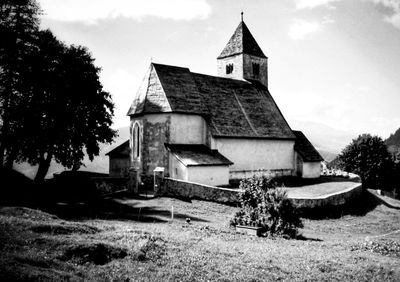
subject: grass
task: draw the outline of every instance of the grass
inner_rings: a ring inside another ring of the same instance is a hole
[[[302,281],[338,280],[373,281],[400,281],[400,233],[395,231],[400,228],[400,211],[379,205],[363,216],[346,215],[338,219],[304,220],[305,227],[301,230],[302,236],[298,240],[252,237],[237,233],[227,225],[237,208],[203,201],[188,202],[167,198],[147,200],[121,199],[113,200],[114,207],[109,209],[110,203],[100,207],[101,211],[93,217],[76,217],[68,220],[37,210],[25,208],[7,207],[0,208],[0,280],[5,281],[13,280],[92,281],[231,281],[293,280]],[[172,205],[174,209],[174,220],[170,221]]]

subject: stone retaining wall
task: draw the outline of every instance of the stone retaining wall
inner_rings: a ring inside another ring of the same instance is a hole
[[[191,199],[197,199],[211,201],[222,203],[235,204],[239,204],[239,197],[243,190],[223,188],[199,184],[199,183],[190,182],[169,178],[165,178],[157,193],[158,196],[162,196],[179,197]],[[310,209],[331,206],[339,206],[344,205],[362,194],[362,183],[356,183],[352,186],[339,192],[317,197],[311,198],[289,197],[292,203],[297,207],[301,209]]]
[[[316,208],[328,206],[339,206],[344,205],[362,194],[362,183],[355,183],[354,185],[344,190],[334,193],[317,197],[310,198],[306,198],[294,197],[289,198],[293,204],[297,207],[301,209],[306,208],[306,209],[311,208]]]
[[[105,177],[91,177],[90,179],[94,184],[96,188],[96,193],[99,195],[111,194],[122,190],[127,190],[128,186],[129,178]]]
[[[238,189],[231,189],[205,185],[197,183],[184,181],[170,178],[164,178],[163,185],[162,183],[161,188],[158,192],[158,195],[163,196],[179,197],[191,199],[197,199],[229,204],[235,204],[239,202],[239,196],[242,191]]]

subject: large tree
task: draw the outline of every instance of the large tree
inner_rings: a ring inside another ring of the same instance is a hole
[[[392,161],[386,145],[380,137],[376,136],[372,136],[369,134],[363,134],[351,142],[341,153],[338,157],[338,161],[344,170],[358,174],[361,178],[364,185],[370,188],[385,188],[385,183],[390,175],[393,167],[393,163]]]
[[[50,31],[46,30],[39,32],[36,52],[32,53],[28,61],[33,66],[28,70],[32,87],[28,99],[24,99],[23,117],[20,121],[22,125],[18,134],[18,161],[26,161],[33,165],[39,165],[35,180],[39,182],[43,180],[46,175],[52,159],[68,168],[78,169],[82,164],[85,150],[91,161],[99,152],[99,143],[111,143],[115,135],[115,131],[111,129],[113,110],[114,106],[109,93],[104,90],[99,78],[100,69],[94,65],[94,59],[85,47],[77,46],[67,46],[56,39]]]
[[[25,70],[29,67],[26,63],[26,57],[36,48],[34,43],[37,32],[39,28],[39,21],[40,9],[35,0],[1,0],[0,3],[0,119],[1,123],[0,132],[0,168],[4,165],[5,157],[9,165],[12,164],[14,157],[15,132],[21,124],[17,120],[21,112],[21,105],[24,99],[27,97],[26,92],[30,88],[24,76]]]

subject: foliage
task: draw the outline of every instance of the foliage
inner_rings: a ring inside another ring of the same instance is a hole
[[[22,102],[26,99],[29,88],[25,74],[29,67],[26,63],[27,56],[36,48],[34,42],[36,34],[39,28],[39,20],[40,10],[36,0],[2,0],[0,3],[0,99],[0,118],[1,122],[0,141],[0,166],[4,166],[4,156],[9,166],[12,165],[13,157],[13,146],[16,140],[15,131],[21,126],[17,120],[23,109]]]
[[[0,5],[2,13],[0,19],[0,28],[6,39],[0,43],[0,49],[5,52],[0,57],[0,68],[2,77],[0,85],[1,94],[0,109],[3,125],[1,129],[1,157],[7,152],[7,162],[12,165],[13,161],[26,161],[33,165],[40,164],[35,180],[42,181],[46,175],[52,159],[68,168],[77,169],[82,165],[85,150],[90,160],[99,154],[99,143],[111,143],[116,133],[111,128],[114,106],[109,93],[105,91],[99,79],[100,69],[94,65],[94,59],[88,50],[81,46],[68,46],[57,39],[49,30],[39,31],[39,22],[38,18],[40,11],[35,0],[3,1]],[[4,160],[0,160],[1,166]]]
[[[39,164],[39,169],[35,179],[41,181],[46,174],[52,158],[66,167],[76,169],[81,166],[84,155],[83,150],[85,149],[90,159],[99,154],[99,143],[110,143],[116,134],[110,127],[112,123],[113,105],[110,94],[104,91],[99,79],[100,69],[94,65],[94,60],[86,48],[79,46],[67,46],[57,40],[49,30],[45,30],[38,33],[38,50],[30,56],[32,67],[30,76],[31,80],[32,90],[24,108],[25,112],[20,121],[23,129],[19,135],[18,161],[28,161],[31,165]]]
[[[344,166],[343,165],[342,161],[339,156],[339,155],[337,156],[331,161],[327,163],[327,169],[332,170],[337,170]]]
[[[271,189],[276,188],[277,184],[273,179],[274,178],[266,177],[262,174],[258,175],[256,174],[249,178],[245,178],[240,181],[239,188],[244,191],[241,195],[240,198],[241,205],[244,206],[257,207],[259,200],[263,195],[263,193]]]
[[[357,174],[360,176],[363,183],[366,187],[383,189],[392,169],[393,163],[390,155],[385,144],[381,138],[377,136],[372,136],[369,134],[364,134],[353,140],[341,153],[338,158],[343,170]]]
[[[297,234],[297,229],[303,227],[300,217],[296,209],[287,197],[287,193],[282,189],[276,187],[276,183],[271,179],[262,175],[260,176],[256,175],[248,179],[243,179],[240,184],[240,188],[244,189],[244,192],[241,196],[240,200],[241,204],[241,208],[235,215],[231,222],[232,226],[241,225],[259,227],[261,227],[263,232],[266,232],[271,235],[286,235],[294,238]]]
[[[400,128],[398,129],[397,129],[395,133],[390,135],[388,139],[385,140],[386,145],[390,146],[391,145],[398,147],[400,147]]]

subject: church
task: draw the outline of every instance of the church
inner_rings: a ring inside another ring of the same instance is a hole
[[[259,171],[279,176],[287,175],[300,176],[306,178],[318,178],[320,174],[322,157],[302,132],[292,130],[274,100],[268,89],[268,59],[242,19],[225,47],[217,58],[218,75],[214,76],[191,72],[190,68],[151,63],[128,112],[130,119],[130,140],[109,153],[111,165],[113,156],[120,151],[129,152],[129,161],[122,162],[126,172],[127,165],[140,178],[152,177],[155,169],[162,169],[167,177],[197,183],[216,186],[228,185],[230,181],[248,177]],[[117,164],[109,171],[121,169]]]

